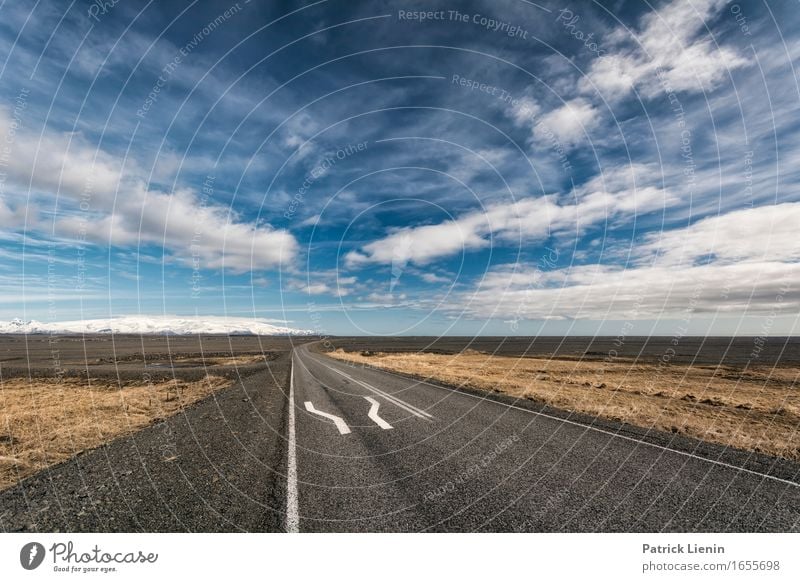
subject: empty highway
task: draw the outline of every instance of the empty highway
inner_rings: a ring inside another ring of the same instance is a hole
[[[305,345],[294,349],[291,389],[295,412],[289,442],[288,530],[295,531],[750,531],[772,530],[797,531],[800,526],[800,488],[792,478],[797,476],[796,467],[783,468],[782,476],[766,476],[771,467],[741,470],[747,455],[724,457],[722,447],[704,446],[701,454],[662,435],[638,435],[618,427],[566,420],[506,399],[491,399],[333,360]]]
[[[261,371],[169,418],[45,470],[0,493],[0,528],[4,531],[131,531],[391,532],[710,531],[800,531],[800,468],[796,464],[665,434],[574,415],[495,394],[455,390],[372,369],[357,367],[327,357],[312,343],[286,351]]]

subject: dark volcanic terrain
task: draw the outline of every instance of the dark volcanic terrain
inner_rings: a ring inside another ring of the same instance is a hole
[[[676,346],[671,337],[582,337],[548,337],[409,337],[339,337],[329,339],[333,346],[348,351],[456,353],[468,349],[495,355],[529,357],[541,357],[638,360],[644,363],[651,363],[663,359],[665,363],[691,365],[721,365],[739,367],[748,364],[763,366],[800,366],[800,337],[685,337],[678,339]]]
[[[181,336],[115,335],[55,336],[43,335],[0,335],[0,370],[3,379],[19,377],[70,377],[115,378],[123,382],[141,380],[144,373],[154,380],[165,378],[198,379],[209,373],[231,377],[248,375],[264,368],[264,363],[290,350],[292,346],[314,340],[306,337],[296,338],[260,336]],[[235,365],[219,365],[222,358],[244,358]]]

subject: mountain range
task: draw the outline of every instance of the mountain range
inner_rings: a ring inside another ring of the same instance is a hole
[[[230,335],[312,335],[311,331],[275,325],[268,320],[253,318],[216,316],[190,317],[168,316],[123,316],[107,319],[90,319],[56,322],[41,322],[33,320],[26,321],[16,318],[7,322],[0,322],[0,334],[121,334],[192,335],[219,334]]]

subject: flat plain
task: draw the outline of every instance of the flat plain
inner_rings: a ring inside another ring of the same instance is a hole
[[[0,336],[0,448],[6,477],[0,492],[0,528],[4,531],[619,531],[794,531],[798,529],[796,431],[797,338],[683,338],[676,344],[669,338],[358,338],[87,336]],[[758,418],[768,423],[752,441],[727,442],[723,420],[740,433]],[[291,491],[299,492],[299,516],[289,520]],[[766,433],[782,436],[785,449],[771,448]],[[296,451],[296,482],[292,488],[288,461]],[[665,422],[641,422],[647,410]]]
[[[0,395],[0,490],[47,467],[122,436],[131,434],[153,423],[178,413],[193,404],[233,385],[235,381],[264,369],[267,363],[288,352],[292,344],[288,338],[244,336],[97,336],[0,335],[0,372],[2,376]]]

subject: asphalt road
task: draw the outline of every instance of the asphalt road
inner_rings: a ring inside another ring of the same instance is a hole
[[[242,378],[236,385],[146,429],[41,472],[0,493],[0,531],[503,531],[800,531],[800,466],[683,438],[577,416],[501,396],[455,390],[333,360],[304,344],[268,363],[266,370]]]
[[[289,456],[296,454],[296,498],[291,480],[288,488],[289,530],[313,531],[800,531],[800,467],[659,433],[652,434],[586,418],[571,419],[518,402],[436,386],[381,371],[347,365],[302,346],[293,351],[294,434],[289,434]]]

